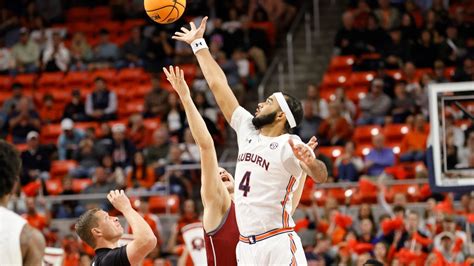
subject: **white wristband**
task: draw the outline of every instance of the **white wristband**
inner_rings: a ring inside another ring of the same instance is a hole
[[[205,48],[209,48],[208,47],[204,38],[200,38],[195,40],[191,43],[191,48],[192,48],[194,55],[198,51]]]

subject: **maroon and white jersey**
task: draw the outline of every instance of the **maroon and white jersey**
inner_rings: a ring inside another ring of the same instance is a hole
[[[303,171],[288,142],[290,138],[297,144],[302,144],[301,140],[297,135],[285,134],[275,137],[268,137],[261,135],[259,130],[256,130],[252,123],[253,116],[242,107],[237,107],[232,116],[231,125],[237,134],[239,152],[236,165],[234,198],[238,228],[241,235],[246,236],[261,234],[274,229],[294,227],[294,222],[291,216],[293,193],[296,189]]]
[[[205,244],[204,235],[204,230],[201,222],[189,224],[185,226],[181,229],[186,247],[193,261],[194,265],[207,265],[207,261]]]

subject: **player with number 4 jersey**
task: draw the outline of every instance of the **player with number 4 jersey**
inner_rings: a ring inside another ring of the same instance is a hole
[[[225,74],[211,55],[203,38],[207,20],[206,16],[197,29],[192,21],[189,29],[182,27],[180,32],[176,32],[173,38],[190,44],[197,58],[202,71],[217,102],[226,119],[236,132],[239,149],[236,167],[235,180],[238,187],[234,193],[236,217],[240,235],[236,253],[238,264],[266,265],[285,264],[289,265],[306,264],[305,258],[300,239],[293,229],[294,223],[291,217],[293,209],[292,197],[298,186],[301,178],[307,174],[318,183],[324,182],[327,178],[327,170],[324,164],[315,158],[311,148],[301,142],[300,137],[290,134],[302,119],[302,107],[300,101],[289,95],[277,92],[268,97],[265,102],[259,103],[254,116],[240,106],[227,81]]]

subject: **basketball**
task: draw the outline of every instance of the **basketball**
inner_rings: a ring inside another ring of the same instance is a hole
[[[186,0],[144,0],[144,7],[147,14],[151,19],[158,23],[162,24],[166,24],[173,23],[181,17],[185,10],[186,4]]]

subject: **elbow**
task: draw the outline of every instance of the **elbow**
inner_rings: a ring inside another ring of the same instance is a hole
[[[153,250],[156,246],[157,244],[157,240],[156,236],[152,233],[144,239],[143,240],[143,248],[149,251]]]

